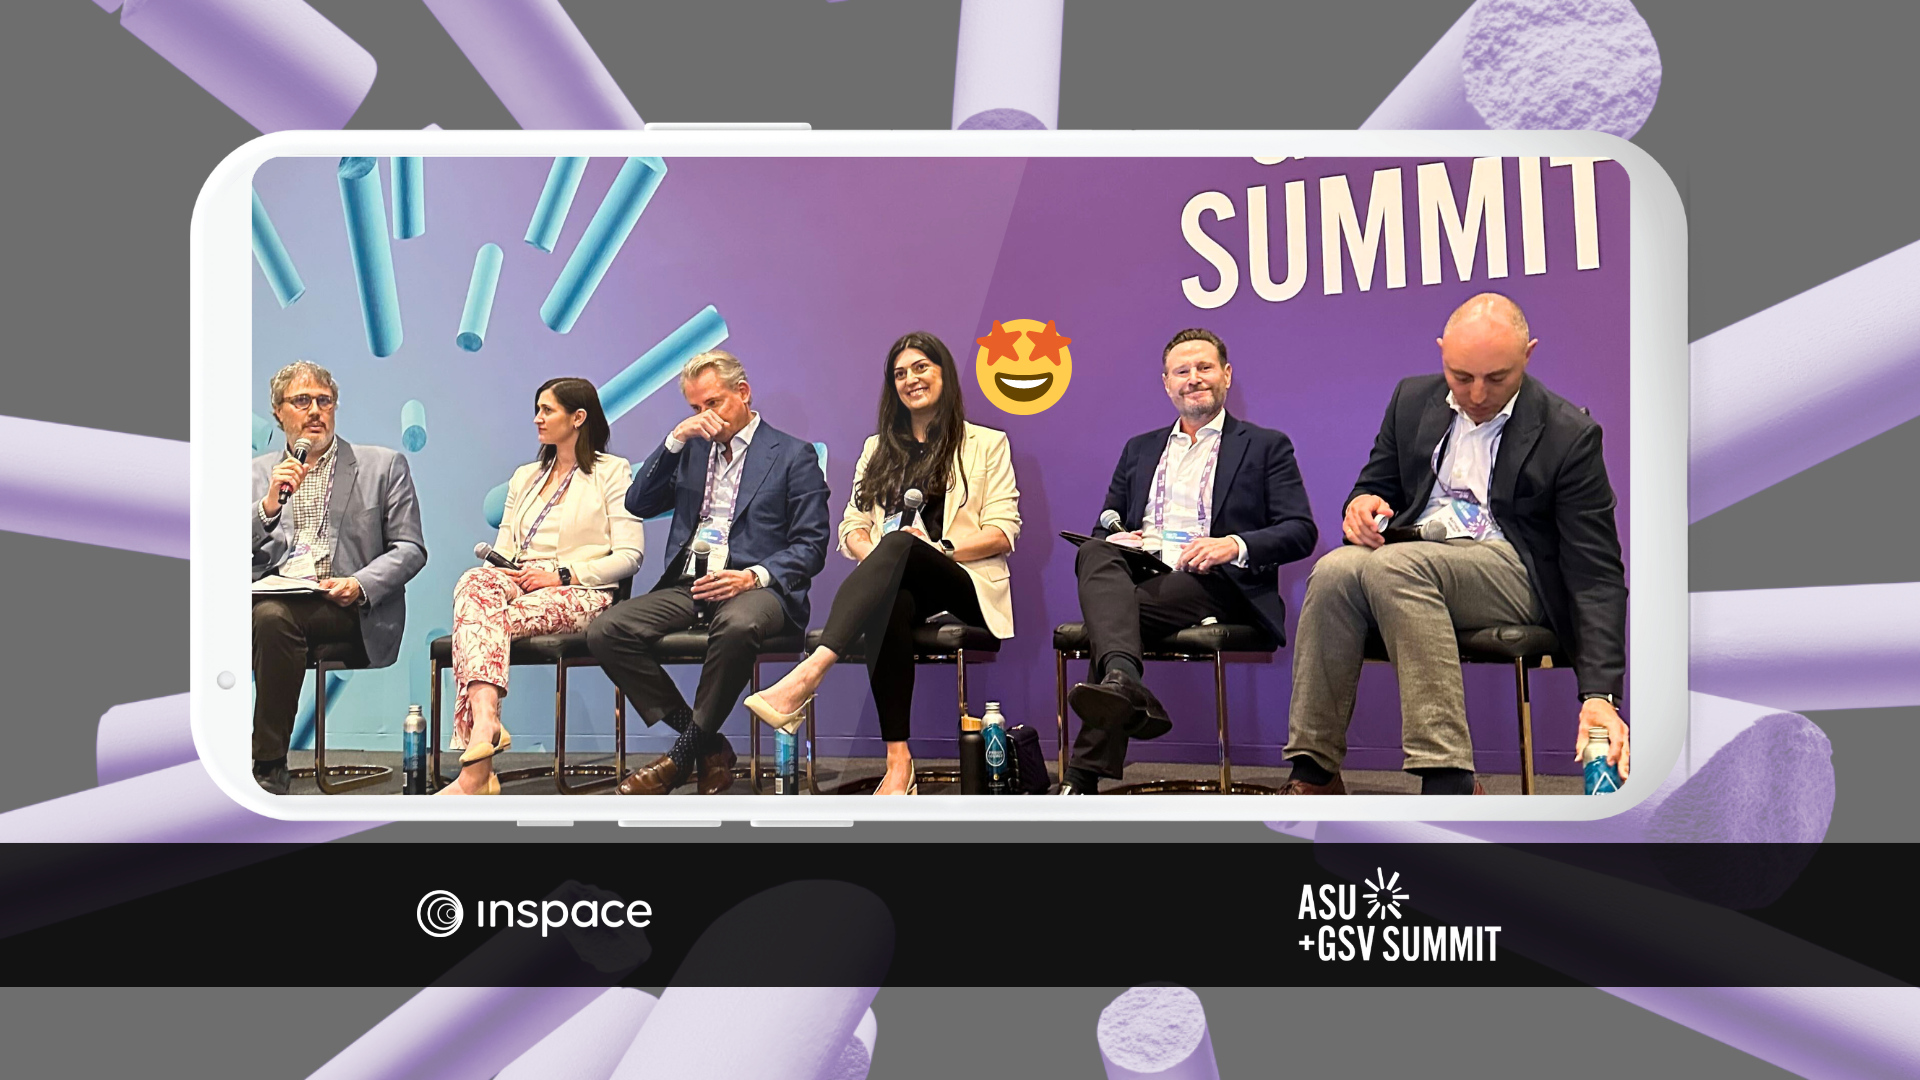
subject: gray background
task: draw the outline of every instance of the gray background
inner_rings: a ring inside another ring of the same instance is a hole
[[[193,200],[208,169],[255,132],[85,0],[25,0],[0,7],[0,86],[9,139],[3,316],[11,333],[0,412],[183,440],[188,431],[186,235]],[[1672,175],[1690,211],[1692,336],[1702,336],[1920,237],[1919,158],[1911,74],[1920,7],[1890,0],[1833,0],[1817,5],[1750,0],[1639,0],[1660,46],[1666,73],[1657,110],[1637,139]],[[1362,120],[1465,6],[1464,1],[1073,0],[1067,14],[1060,120],[1068,128],[1352,128]],[[958,0],[566,0],[570,12],[645,117],[660,121],[805,120],[820,128],[944,128],[949,119]],[[92,785],[96,717],[115,703],[185,690],[186,563],[0,532],[11,631],[0,659],[6,691],[0,811]],[[1229,1075],[1271,1075],[1273,1022],[1280,1019],[1289,1063],[1310,1069],[1352,1062],[1344,1048],[1366,1044],[1369,1074],[1434,1064],[1425,1047],[1496,1047],[1454,1053],[1459,1073],[1600,1076],[1618,1065],[1575,1050],[1576,1020],[1688,1071],[1751,1077],[1784,1074],[1596,992],[1238,991],[1205,994]],[[302,1076],[404,997],[402,991],[68,992],[0,997],[0,1042],[35,1075],[102,1075],[126,1062],[190,1068],[204,1076]],[[1920,502],[1910,499],[1918,420],[1694,526],[1693,588],[1728,589],[1913,580]],[[1113,989],[1059,992],[891,990],[883,994],[880,1075],[976,1075],[950,1048],[962,1029],[997,1013],[1022,1032],[1022,1072],[1097,1076],[1090,1025]],[[421,4],[406,0],[314,0],[316,6],[380,59],[380,75],[353,128],[512,127],[510,118]],[[1830,841],[1913,841],[1920,832],[1904,783],[1918,709],[1814,713],[1833,740],[1840,789]],[[956,838],[1278,840],[1258,824],[1195,826],[858,827],[852,830],[782,832],[781,842]],[[366,833],[373,840],[766,840],[740,826],[686,833],[596,825],[560,830],[414,824]],[[112,1017],[118,1038],[92,1039],[53,1019]],[[1786,521],[1835,520],[1835,530],[1778,529]],[[1389,1017],[1399,1040],[1360,1039]]]

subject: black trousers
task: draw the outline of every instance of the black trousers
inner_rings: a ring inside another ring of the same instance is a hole
[[[1119,547],[1105,542],[1082,543],[1076,557],[1076,576],[1083,619],[1088,629],[1091,661],[1089,681],[1099,682],[1110,657],[1124,656],[1142,667],[1143,636],[1160,636],[1197,625],[1210,616],[1222,622],[1259,624],[1258,616],[1239,589],[1223,575],[1177,572],[1136,578]],[[1122,778],[1129,738],[1123,730],[1108,730],[1082,724],[1070,757],[1070,767],[1082,768],[1112,779]]]
[[[344,608],[319,594],[259,595],[252,600],[252,641],[255,687],[252,752],[254,761],[273,761],[286,757],[305,676],[310,645],[352,643],[359,653],[352,659],[357,667],[365,663],[358,608]]]
[[[928,618],[945,610],[973,626],[985,625],[971,575],[947,555],[909,533],[896,532],[883,537],[840,586],[821,637],[821,644],[843,657],[851,654],[862,637],[867,642],[866,657],[883,740],[896,743],[908,739],[915,674],[913,630]]]
[[[590,651],[649,726],[687,707],[684,698],[654,654],[655,645],[667,634],[693,628],[697,609],[688,585],[671,585],[613,606],[589,623],[586,633]],[[717,732],[740,699],[763,643],[779,634],[789,624],[775,592],[754,588],[717,605],[708,628],[708,644],[692,710],[695,724],[709,736]]]

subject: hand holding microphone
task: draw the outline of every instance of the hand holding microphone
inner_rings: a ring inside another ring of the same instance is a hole
[[[901,529],[919,536],[927,540],[920,513],[925,501],[923,492],[916,488],[910,488],[903,494],[904,511]]]
[[[519,563],[500,554],[488,544],[483,542],[475,545],[474,556],[493,566],[510,571],[516,571],[522,568]]]
[[[1124,522],[1118,511],[1108,508],[1100,515],[1099,528],[1107,530],[1109,535],[1105,537],[1106,541],[1120,546],[1137,549],[1141,547],[1141,533],[1124,530]]]
[[[303,482],[311,467],[306,463],[312,446],[311,440],[303,436],[294,443],[289,456],[275,466],[270,476],[268,514],[276,514]]]
[[[1381,497],[1369,494],[1361,494],[1350,501],[1344,513],[1342,527],[1343,536],[1348,542],[1371,548],[1377,548],[1386,542],[1381,532],[1395,512]]]

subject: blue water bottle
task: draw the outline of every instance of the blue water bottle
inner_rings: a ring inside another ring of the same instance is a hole
[[[404,780],[403,795],[428,795],[426,779],[426,724],[420,705],[411,705],[408,714],[403,723],[403,766]]]
[[[1610,738],[1606,727],[1588,727],[1588,739],[1582,755],[1585,793],[1589,795],[1610,793],[1619,790],[1621,781],[1616,767],[1607,761],[1610,750]]]
[[[1004,795],[1010,792],[1011,764],[1009,754],[1009,745],[1003,716],[998,702],[986,702],[982,725],[987,773],[986,793],[990,795]]]
[[[799,793],[798,773],[797,734],[776,729],[774,742],[775,752],[775,794],[794,795]]]

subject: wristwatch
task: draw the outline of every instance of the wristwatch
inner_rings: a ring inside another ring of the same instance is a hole
[[[1614,708],[1616,712],[1622,711],[1623,701],[1610,693],[1592,692],[1579,694],[1579,700],[1583,703],[1591,699],[1599,699],[1604,701]]]
[[[563,586],[571,586],[574,582],[570,571],[567,567],[561,566],[557,571],[560,582]]]
[[[954,555],[956,548],[951,540],[943,537],[938,543],[942,551],[950,557]]]

